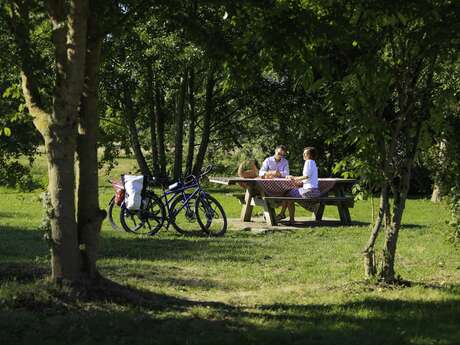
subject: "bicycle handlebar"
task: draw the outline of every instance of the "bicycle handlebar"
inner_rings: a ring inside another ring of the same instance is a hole
[[[207,166],[205,170],[201,172],[200,177],[200,178],[208,174],[212,171],[213,167],[213,165],[211,164]]]
[[[209,165],[205,168],[207,169],[202,170],[198,176],[197,176],[193,174],[188,175],[183,178],[182,181],[185,183],[189,181],[198,181],[203,177],[210,173],[212,171],[213,167],[213,165]]]

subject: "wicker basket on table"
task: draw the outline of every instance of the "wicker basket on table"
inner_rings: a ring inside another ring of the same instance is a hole
[[[246,160],[241,163],[238,168],[238,176],[244,178],[254,178],[258,177],[258,169],[254,160]],[[245,183],[238,183],[241,187],[246,189],[249,185]]]

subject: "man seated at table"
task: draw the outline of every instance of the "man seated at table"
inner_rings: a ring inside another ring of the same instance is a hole
[[[266,179],[275,178],[284,178],[289,175],[289,163],[285,157],[287,153],[287,148],[283,145],[278,145],[275,150],[274,155],[265,159],[259,172],[259,176]],[[287,207],[287,203],[283,203],[280,213],[276,218],[278,220],[285,218],[285,212]]]
[[[285,158],[287,151],[286,147],[284,145],[280,145],[276,147],[274,155],[269,157],[265,159],[259,172],[259,176],[263,178],[283,178],[289,175],[289,164],[286,158]]]

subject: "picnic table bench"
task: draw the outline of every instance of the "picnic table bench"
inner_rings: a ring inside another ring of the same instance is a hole
[[[325,206],[331,205],[336,206],[339,214],[340,223],[346,225],[351,223],[351,219],[349,208],[354,207],[354,198],[346,193],[357,180],[352,179],[330,178],[320,178],[319,181],[320,196],[315,198],[301,198],[291,197],[286,195],[289,190],[297,187],[294,181],[282,178],[269,179],[253,178],[225,177],[210,177],[209,181],[215,183],[227,185],[231,185],[238,184],[246,190],[244,194],[238,193],[233,195],[242,203],[241,220],[246,222],[251,221],[253,207],[256,205],[263,207],[265,219],[268,225],[277,225],[275,209],[284,201],[293,201],[303,207],[313,212],[315,216],[316,221],[321,221],[324,213]]]

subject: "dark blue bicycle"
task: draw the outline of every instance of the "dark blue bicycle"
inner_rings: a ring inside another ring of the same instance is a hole
[[[198,176],[190,175],[168,187],[161,196],[156,195],[152,188],[154,181],[148,181],[147,186],[142,193],[142,201],[140,210],[128,210],[122,202],[120,216],[120,221],[125,231],[136,233],[145,233],[149,235],[153,235],[157,233],[166,222],[168,228],[171,223],[177,232],[184,234],[192,234],[204,232],[210,236],[220,236],[224,235],[227,229],[227,220],[224,209],[218,201],[212,196],[201,188],[200,181],[202,177],[206,175],[212,170],[212,166],[210,166]]]

